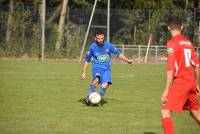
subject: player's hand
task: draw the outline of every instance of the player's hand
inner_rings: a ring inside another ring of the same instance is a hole
[[[128,59],[127,63],[129,64],[133,64],[133,59]]]
[[[85,73],[82,73],[81,76],[81,80],[85,80],[86,78],[86,77]]]
[[[197,95],[200,96],[200,87],[197,83],[196,89]]]
[[[161,96],[161,100],[163,103],[163,104],[167,102],[168,90],[166,89],[164,89],[162,95]]]

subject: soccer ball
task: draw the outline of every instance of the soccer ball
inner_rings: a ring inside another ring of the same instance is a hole
[[[89,99],[92,104],[96,104],[100,103],[101,99],[101,95],[97,92],[94,92],[89,95]]]

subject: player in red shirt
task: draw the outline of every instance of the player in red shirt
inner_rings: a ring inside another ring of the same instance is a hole
[[[169,19],[168,24],[168,29],[172,35],[172,39],[168,41],[167,46],[168,59],[167,62],[167,70],[166,83],[163,91],[161,96],[162,104],[162,108],[161,113],[163,129],[165,134],[174,134],[174,128],[173,121],[170,114],[172,112],[180,112],[184,110],[189,110],[192,116],[198,123],[200,126],[200,111],[198,101],[198,95],[200,94],[199,77],[199,62],[197,56],[195,55],[195,51],[193,46],[191,42],[184,37],[181,33],[181,32],[183,28],[182,23],[180,18],[176,16],[174,16]]]

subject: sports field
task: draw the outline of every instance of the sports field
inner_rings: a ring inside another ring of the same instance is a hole
[[[163,134],[160,118],[160,95],[164,85],[165,75],[165,65],[153,64],[137,64],[133,66],[122,63],[112,63],[113,84],[109,89],[104,99],[106,103],[104,103],[103,107],[92,107],[86,106],[77,101],[87,95],[87,88],[88,84],[91,80],[91,67],[88,71],[87,80],[83,81],[80,80],[81,69],[82,65],[74,62],[50,62],[28,61],[0,61],[0,134]],[[187,112],[179,114],[173,114],[176,134],[200,134],[200,128]]]

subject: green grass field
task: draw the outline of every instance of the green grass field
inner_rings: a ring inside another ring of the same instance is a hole
[[[87,95],[87,87],[91,80],[91,68],[89,68],[87,78],[85,81],[81,81],[80,78],[81,69],[82,65],[74,62],[50,62],[28,61],[0,61],[0,134],[163,134],[160,118],[160,95],[164,86],[165,74],[165,65],[147,64],[148,65],[140,64],[132,66],[127,64],[119,63],[112,63],[113,85],[108,90],[105,98],[106,103],[101,107],[88,107],[77,101]],[[179,114],[173,114],[175,124],[176,134],[197,134],[200,132],[200,128],[187,112]]]

